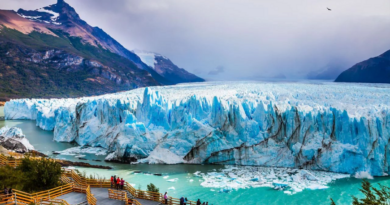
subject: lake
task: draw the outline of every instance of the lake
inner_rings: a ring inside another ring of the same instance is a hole
[[[52,151],[59,151],[77,146],[76,144],[66,143],[58,143],[53,141],[53,132],[49,131],[45,131],[35,126],[35,121],[14,120],[12,121],[0,121],[0,127],[7,126],[15,126],[21,128],[30,142],[37,150],[56,158],[62,158],[74,161],[82,161],[94,164],[107,165],[114,168],[111,170],[106,170],[90,168],[77,168],[81,171],[85,171],[88,174],[95,174],[96,176],[108,178],[113,175],[122,177],[137,188],[146,189],[146,184],[153,183],[163,192],[167,191],[170,196],[177,197],[186,196],[190,200],[195,200],[199,199],[208,201],[211,204],[294,204],[305,204],[326,205],[330,204],[329,198],[332,197],[337,204],[352,204],[351,195],[356,195],[361,196],[359,191],[361,179],[349,178],[340,179],[328,184],[329,189],[313,190],[305,190],[292,195],[286,194],[282,191],[268,187],[250,188],[234,190],[227,193],[221,191],[217,188],[208,188],[200,185],[203,179],[193,174],[198,171],[205,173],[221,170],[225,166],[217,165],[187,165],[183,164],[175,165],[150,165],[144,164],[134,165],[92,161],[92,159],[99,160],[104,160],[105,156],[96,156],[93,154],[85,154],[88,161],[81,160],[69,155],[52,155]],[[390,186],[390,177],[379,177],[369,181],[373,183],[379,183]],[[152,174],[161,174],[164,176],[156,176]],[[139,171],[142,173],[134,173],[134,171]],[[173,182],[167,181],[174,178]]]

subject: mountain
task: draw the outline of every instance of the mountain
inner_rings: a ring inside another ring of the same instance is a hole
[[[174,83],[160,75],[155,70],[143,63],[139,56],[125,48],[118,42],[100,28],[91,26],[80,18],[75,9],[62,0],[58,0],[56,4],[30,11],[19,8],[18,12],[7,10],[0,10],[0,100],[6,100],[10,98],[29,97],[73,97],[95,95],[132,89],[147,86],[174,84]]]
[[[390,83],[390,49],[384,53],[376,57],[366,60],[355,65],[343,72],[336,78],[335,82],[352,82],[375,83]]]
[[[177,66],[168,58],[159,54],[151,52],[137,51],[133,51],[141,58],[142,62],[143,62],[155,71],[160,75],[165,78],[171,82],[175,84],[177,83],[194,82],[204,82],[205,80],[191,73],[190,73],[184,69]]]

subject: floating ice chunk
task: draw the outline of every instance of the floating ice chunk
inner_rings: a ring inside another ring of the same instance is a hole
[[[169,187],[168,190],[175,190],[175,187],[171,186],[173,187]]]
[[[74,147],[66,149],[62,151],[57,151],[57,153],[59,153],[62,155],[75,155],[83,153],[84,154],[90,154],[101,155],[105,155],[107,154],[107,150],[103,148],[97,147],[84,147],[80,146],[78,147]]]
[[[189,182],[193,182],[195,180],[191,179],[190,178]]]
[[[179,180],[178,178],[176,178],[167,180],[169,182],[175,182]]]
[[[165,176],[162,178],[166,179],[170,177],[169,176]]]
[[[10,128],[6,126],[0,129],[0,141],[3,145],[6,148],[13,151],[22,152],[26,152],[30,150],[34,150],[33,144],[32,146],[29,141],[25,136],[20,128],[16,127],[12,127]]]
[[[373,179],[373,175],[372,177],[369,172],[365,171],[359,171],[361,172],[357,172],[354,176],[355,178],[362,179]]]

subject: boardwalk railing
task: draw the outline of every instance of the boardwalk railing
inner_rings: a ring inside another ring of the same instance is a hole
[[[89,184],[86,190],[86,195],[87,201],[89,205],[95,205],[97,204],[97,200],[91,192],[90,189],[90,187]]]
[[[111,180],[99,179],[87,179],[77,173],[71,169],[63,169],[63,173],[59,180],[66,184],[52,189],[31,194],[17,190],[16,189],[12,195],[0,195],[0,204],[8,203],[11,204],[25,204],[36,203],[38,202],[43,204],[47,203],[58,204],[62,203],[66,205],[68,204],[65,200],[55,199],[57,197],[73,192],[86,193],[88,204],[92,205],[96,205],[97,201],[89,189],[92,187],[111,188]],[[165,203],[162,193],[146,191],[136,189],[127,182],[124,184],[124,190],[129,192],[132,196],[136,198],[149,200],[158,202]],[[0,154],[0,166],[8,165],[14,167],[20,166],[23,156],[15,153],[14,156],[8,157]],[[136,199],[130,199],[126,192],[119,200],[126,201],[130,205],[141,205]],[[168,205],[180,205],[180,199],[171,197],[168,197]],[[187,205],[195,205],[196,201],[187,201]],[[115,190],[111,190],[112,194],[119,193]]]
[[[128,191],[132,196],[136,198],[149,200],[158,202],[162,203],[166,203],[163,197],[163,194],[156,192],[145,191],[136,189],[127,182],[126,182],[124,186],[124,190]],[[112,188],[111,185],[111,181],[106,179],[107,180],[97,179],[86,179],[86,183],[92,187],[107,188]],[[168,197],[168,205],[180,205],[180,199],[171,197]],[[196,201],[187,201],[187,205],[196,205]],[[139,204],[139,202],[135,200],[137,202],[130,202],[131,201],[132,201],[130,198],[129,204]],[[112,189],[112,194],[114,194],[114,191],[117,191]]]

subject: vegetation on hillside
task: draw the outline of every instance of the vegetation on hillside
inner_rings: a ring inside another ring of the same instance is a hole
[[[157,84],[152,78],[148,76],[148,72],[143,70],[138,69],[136,65],[129,60],[100,47],[92,46],[91,44],[83,42],[80,37],[74,37],[60,30],[52,30],[58,37],[34,31],[29,34],[24,34],[16,30],[3,27],[0,32],[0,101],[5,101],[11,98],[26,97],[74,97],[95,95],[132,89],[137,87]],[[82,63],[76,70],[70,66],[59,69],[60,61],[59,57],[63,58],[62,60],[68,62],[65,58],[74,58],[71,56],[77,56],[87,60],[96,61],[110,68],[100,67],[92,67]],[[33,62],[30,57],[38,52],[43,53],[53,49],[62,51],[63,53],[43,62]],[[121,78],[120,84],[106,75],[112,71],[114,75]]]

